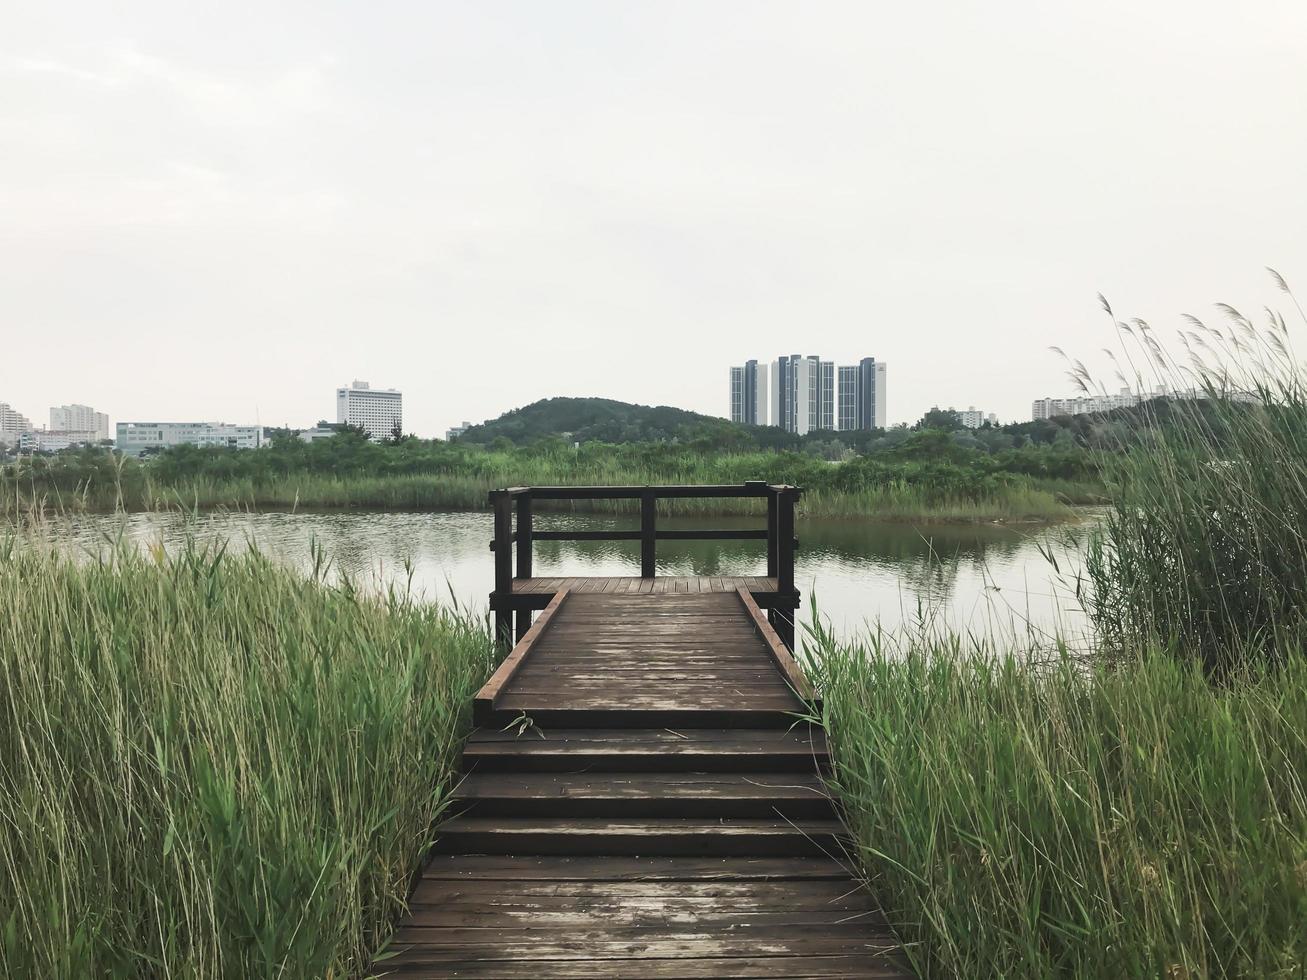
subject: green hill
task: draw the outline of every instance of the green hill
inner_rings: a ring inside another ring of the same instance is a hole
[[[461,442],[485,444],[502,437],[517,445],[529,444],[544,438],[564,436],[578,442],[599,441],[614,443],[647,442],[687,442],[705,440],[718,444],[759,445],[771,433],[784,437],[779,430],[739,425],[722,419],[668,406],[648,406],[601,398],[556,397],[542,400],[508,412],[498,418],[470,428],[460,438]]]

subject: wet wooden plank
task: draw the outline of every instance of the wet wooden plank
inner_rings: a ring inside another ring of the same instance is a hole
[[[543,588],[568,589],[567,601],[558,603],[495,698],[496,718],[470,735],[450,816],[436,831],[435,853],[417,883],[389,950],[396,955],[373,965],[379,976],[505,978],[870,977],[901,980],[911,976],[878,903],[844,863],[845,832],[822,777],[831,764],[824,731],[795,718],[804,708],[789,673],[750,608],[756,578],[713,576],[620,577],[537,580]],[[534,723],[525,729],[503,725],[522,714]]]

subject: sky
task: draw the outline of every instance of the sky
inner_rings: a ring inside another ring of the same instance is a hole
[[[1028,419],[1032,398],[1073,394],[1056,344],[1114,386],[1104,354],[1114,335],[1095,294],[1164,332],[1222,300],[1253,313],[1266,304],[1291,309],[1262,268],[1271,265],[1307,292],[1307,3],[1190,0],[894,4],[859,2],[545,2],[28,3],[0,1],[0,399],[43,424],[51,404],[88,403],[117,420],[199,420],[303,426],[334,416],[334,389],[356,378],[405,392],[405,428],[428,437],[550,395],[599,396],[727,414],[729,365],[798,352],[850,364],[864,355],[888,362],[888,421],[913,421],[933,405],[980,408],[1006,419]]]

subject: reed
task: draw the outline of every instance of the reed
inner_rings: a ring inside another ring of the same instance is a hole
[[[910,450],[893,450],[836,463],[794,452],[703,450],[669,444],[585,445],[575,448],[552,443],[532,447],[499,449],[423,442],[384,447],[342,436],[306,447],[279,442],[269,449],[235,451],[176,449],[143,463],[90,452],[0,467],[0,514],[36,507],[65,511],[235,507],[255,509],[348,508],[424,510],[485,508],[489,490],[510,485],[601,485],[734,484],[755,480],[804,486],[808,493],[801,506],[805,516],[902,520],[1058,520],[1072,516],[1071,505],[1100,500],[1102,495],[1083,451],[1068,463],[1065,453],[1034,449],[998,455],[959,446],[946,434],[920,433]],[[663,513],[699,516],[757,512],[757,501],[691,500],[663,501]],[[574,501],[552,505],[576,511],[623,513],[639,508],[632,501]],[[1054,475],[1046,471],[1070,468],[1071,474]]]
[[[432,608],[393,588],[372,599],[318,553],[311,578],[292,573],[254,550],[233,556],[220,545],[189,545],[172,554],[107,542],[102,555],[76,556],[14,537],[0,543],[0,815],[0,974],[9,977],[162,976],[187,978],[358,976],[389,929],[444,806],[470,696],[493,664],[485,625],[454,611]]]
[[[1224,673],[1249,656],[1275,659],[1307,637],[1307,379],[1293,354],[1289,327],[1283,316],[1268,310],[1262,328],[1229,306],[1222,306],[1223,326],[1215,327],[1189,316],[1176,344],[1165,345],[1144,321],[1116,322],[1127,361],[1141,387],[1159,383],[1189,396],[1149,402],[1144,408],[1147,425],[1129,444],[1101,459],[1112,505],[1088,549],[1081,593],[1106,647],[1123,653],[1160,646],[1199,660],[1210,673]],[[1087,387],[1090,375],[1078,366],[1074,376]],[[1275,274],[1275,282],[1288,293],[1284,280]]]
[[[1156,650],[1115,667],[1075,660],[1062,651],[1040,662],[955,636],[893,640],[883,635],[842,643],[816,626],[808,642],[832,744],[835,782],[856,840],[856,852],[923,978],[981,977],[1160,978],[1191,980],[1202,977],[1297,978],[1307,963],[1307,683],[1307,661],[1297,650],[1275,671],[1254,668],[1213,687],[1197,665]]]

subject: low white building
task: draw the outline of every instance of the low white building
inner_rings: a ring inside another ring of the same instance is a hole
[[[337,428],[323,427],[315,427],[310,429],[300,431],[297,436],[300,441],[310,443],[324,439],[330,438],[338,434]]]
[[[473,425],[468,421],[464,421],[461,425],[448,428],[446,434],[446,441],[452,441],[463,435]]]
[[[48,429],[39,429],[23,433],[19,441],[19,449],[24,452],[57,452],[74,447],[99,444],[102,440],[99,432],[83,431],[72,431]]]
[[[245,426],[222,423],[187,422],[118,422],[117,427],[116,449],[128,455],[140,455],[145,452],[183,445],[251,449],[261,448],[265,442],[263,426]]]

